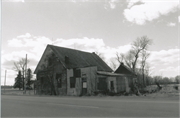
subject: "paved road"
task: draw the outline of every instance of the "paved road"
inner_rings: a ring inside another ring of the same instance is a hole
[[[1,116],[4,117],[178,117],[179,115],[179,102],[176,100],[164,100],[164,101],[149,99],[143,99],[141,98],[137,99],[125,97],[119,98],[94,97],[56,97],[24,96],[23,96],[1,95]]]

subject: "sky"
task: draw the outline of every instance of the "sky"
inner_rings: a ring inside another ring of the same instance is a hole
[[[169,77],[174,77],[180,74],[180,44],[180,33],[179,29],[180,23],[180,9],[179,0],[2,0],[1,7],[1,85],[4,85],[5,71],[7,69],[6,78],[6,85],[14,85],[14,79],[17,75],[17,72],[13,70],[13,62],[15,62],[22,58],[25,58],[26,54],[29,60],[28,67],[34,70],[44,51],[48,43],[49,44],[70,48],[90,52],[98,52],[103,56],[106,63],[111,67],[111,61],[115,59],[117,52],[126,54],[130,50],[132,42],[139,37],[146,36],[154,42],[149,47],[150,56],[147,61],[148,61],[150,68],[150,72],[152,76],[159,75]],[[36,78],[35,74],[32,78]]]

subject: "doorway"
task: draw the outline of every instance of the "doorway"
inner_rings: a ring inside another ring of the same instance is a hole
[[[87,78],[82,78],[82,95],[86,95],[87,93]]]

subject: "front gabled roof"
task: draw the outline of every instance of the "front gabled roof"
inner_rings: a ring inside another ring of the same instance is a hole
[[[88,67],[93,66],[97,66],[97,70],[99,71],[103,71],[112,72],[112,70],[99,56],[94,53],[91,53],[77,50],[73,49],[72,49],[61,47],[56,46],[52,45],[47,45],[46,50],[47,48],[51,48],[51,49],[58,58],[65,68],[69,69],[76,68]],[[67,63],[69,64],[65,63],[65,57],[68,57],[69,62]],[[37,67],[40,65],[38,64],[35,70],[36,71],[37,71]]]
[[[122,63],[121,63],[119,67],[118,67],[114,73],[125,74],[136,75],[131,69],[127,67]]]

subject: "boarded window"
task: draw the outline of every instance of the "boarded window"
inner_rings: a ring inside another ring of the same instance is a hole
[[[62,86],[62,81],[61,74],[56,74],[57,86],[59,88],[63,87]]]
[[[75,88],[76,78],[74,77],[70,77],[70,88]]]
[[[97,78],[99,79],[98,86],[98,90],[107,90],[107,85],[106,78],[102,77],[103,78]]]
[[[79,69],[73,69],[73,73],[74,77],[81,77],[81,70]]]

